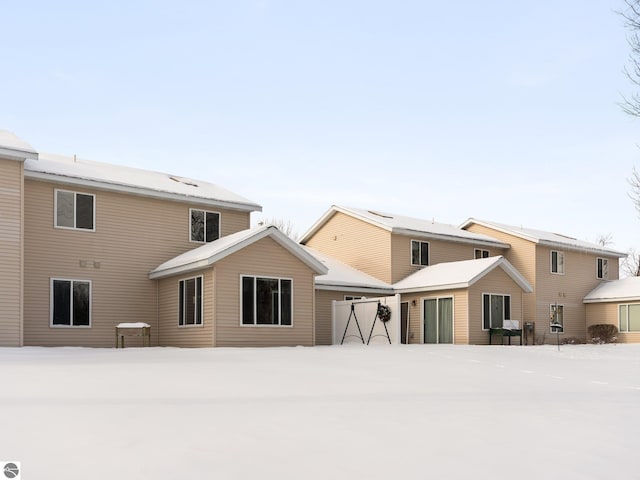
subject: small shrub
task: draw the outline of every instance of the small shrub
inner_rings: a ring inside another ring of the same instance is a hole
[[[615,343],[617,340],[618,329],[615,325],[607,324],[596,324],[588,327],[588,331],[589,337],[592,343],[598,344],[611,343]]]
[[[561,340],[561,344],[568,344],[572,345],[581,344],[584,342],[582,340],[576,337],[569,337],[565,338],[562,338]]]

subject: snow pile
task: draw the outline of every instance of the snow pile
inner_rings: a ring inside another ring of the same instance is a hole
[[[640,465],[636,444],[640,425],[640,345],[588,345],[556,347],[408,345],[367,347],[353,346],[257,349],[192,349],[154,348],[124,349],[42,348],[0,349],[3,388],[0,394],[1,458],[21,462],[25,479],[246,479],[384,479],[397,478],[586,479],[637,478]]]

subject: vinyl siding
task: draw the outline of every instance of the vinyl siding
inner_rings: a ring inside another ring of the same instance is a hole
[[[321,290],[316,290],[315,294],[316,310],[316,320],[315,337],[316,345],[331,345],[333,332],[332,301],[343,301],[345,295],[354,296],[360,296],[369,297],[378,295],[373,295],[369,292],[353,292]]]
[[[23,163],[11,160],[0,159],[0,346],[22,346],[22,309],[23,285]]]
[[[201,245],[189,241],[189,208],[203,208],[196,203],[184,203],[107,191],[69,186],[34,180],[25,180],[25,264],[24,339],[25,345],[110,347],[115,344],[114,326],[121,322],[145,322],[151,325],[152,345],[158,344],[157,301],[156,282],[148,279],[148,272],[170,258]],[[51,277],[92,281],[92,328],[50,328],[50,281]],[[54,188],[95,194],[95,232],[54,228]],[[249,213],[233,211],[221,211],[221,234],[226,235],[249,227]]]
[[[392,279],[391,262],[391,232],[337,211],[305,244],[385,282],[390,283]]]
[[[422,266],[411,265],[412,258],[411,241],[415,240],[429,243],[429,265],[434,265],[440,263],[450,262],[474,259],[474,253],[476,246],[472,244],[448,241],[444,240],[424,239],[417,236],[415,237],[394,234],[392,237],[392,284],[423,268]],[[503,255],[503,249],[480,247],[485,250],[489,250],[491,256]]]
[[[479,280],[469,288],[469,343],[472,344],[484,345],[489,343],[489,334],[487,330],[482,330],[483,320],[483,294],[510,295],[511,307],[510,315],[512,320],[519,320],[521,328],[523,325],[523,293],[521,288],[500,268],[496,268],[490,272]],[[512,344],[520,341],[519,337],[512,337]],[[499,341],[499,337],[495,337],[494,342]],[[503,341],[507,343],[507,338]]]
[[[587,328],[592,325],[599,324],[609,324],[614,325],[619,329],[619,304],[629,304],[640,303],[639,301],[615,303],[617,302],[600,303],[590,303],[585,305],[586,309],[586,324]],[[628,333],[618,332],[618,343],[640,343],[640,332],[626,332]]]
[[[158,304],[159,310],[158,319],[158,344],[162,346],[187,347],[214,347],[214,326],[213,303],[215,290],[214,277],[214,270],[210,268],[202,271],[158,280]],[[203,322],[201,326],[179,326],[179,297],[180,281],[199,276],[203,276]]]
[[[314,274],[311,269],[292,255],[268,236],[223,259],[215,265],[215,280],[216,285],[214,305],[215,331],[215,346],[295,346],[299,345],[310,346],[314,345]],[[240,322],[241,275],[276,278],[288,278],[293,280],[293,326],[242,326]]]
[[[401,302],[408,302],[409,310],[409,343],[414,344],[419,343],[423,343],[423,330],[424,326],[423,317],[423,300],[430,298],[440,298],[453,297],[454,321],[454,344],[468,344],[468,294],[466,290],[462,289],[456,290],[447,290],[432,292],[414,293],[401,295]],[[412,305],[412,301],[416,302],[415,306]]]

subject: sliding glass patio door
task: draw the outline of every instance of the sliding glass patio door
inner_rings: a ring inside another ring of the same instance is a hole
[[[424,320],[424,343],[453,343],[453,298],[448,297],[440,298],[425,299],[423,304]]]

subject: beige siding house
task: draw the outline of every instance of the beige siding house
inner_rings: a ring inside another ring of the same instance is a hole
[[[618,328],[617,341],[623,343],[640,343],[640,277],[630,277],[602,283],[587,295],[584,300],[586,312],[586,327],[597,324],[611,324]]]
[[[618,279],[619,273],[618,267],[619,259],[627,255],[599,245],[545,231],[524,228],[475,219],[469,219],[460,226],[467,231],[491,236],[511,245],[504,256],[522,273],[534,290],[524,297],[524,322],[535,322],[535,330],[538,341],[550,342],[555,336],[556,329],[549,326],[552,320],[563,325],[559,329],[562,337],[586,341],[586,310],[583,301],[586,295],[602,282]]]

